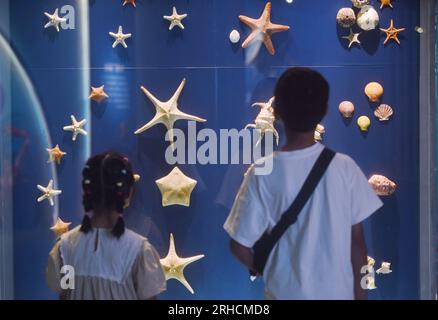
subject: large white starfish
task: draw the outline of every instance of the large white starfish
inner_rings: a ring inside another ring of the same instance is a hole
[[[275,97],[272,97],[268,102],[264,103],[259,102],[254,104],[253,103],[253,107],[260,107],[261,110],[255,121],[255,124],[248,124],[245,129],[253,128],[260,131],[260,137],[256,144],[258,146],[266,133],[269,132],[273,133],[276,139],[277,146],[279,143],[279,135],[278,131],[274,128],[275,117],[274,115],[273,104],[275,100]]]
[[[59,32],[60,31],[59,24],[66,22],[67,20],[68,19],[59,17],[58,12],[58,7],[53,14],[50,14],[46,12],[44,12],[45,16],[49,19],[49,21],[44,27],[44,28],[48,28],[52,26],[56,28],[57,32]]]
[[[65,131],[69,131],[73,132],[73,135],[72,140],[75,141],[79,133],[80,134],[85,136],[88,134],[83,128],[83,127],[86,123],[87,122],[86,119],[82,120],[78,122],[74,116],[72,114],[71,117],[72,125],[66,126],[64,126],[63,130]]]
[[[206,122],[207,120],[191,115],[181,112],[178,108],[178,100],[185,85],[187,79],[183,79],[183,80],[171,99],[166,102],[163,102],[159,100],[142,85],[141,89],[144,93],[150,100],[156,108],[156,114],[154,118],[148,123],[139,129],[135,133],[136,135],[140,134],[157,124],[161,123],[165,125],[169,133],[169,138],[172,146],[174,141],[173,131],[174,123],[179,120],[184,120],[202,122]]]
[[[184,269],[190,264],[205,257],[203,255],[199,255],[192,257],[186,258],[182,258],[178,256],[176,252],[173,234],[170,234],[170,243],[168,255],[165,258],[160,260],[162,266],[165,274],[166,280],[173,279],[177,280],[183,284],[193,295],[194,291],[186,279],[184,275]]]
[[[197,183],[197,181],[188,177],[177,167],[175,167],[170,174],[156,181],[156,183],[162,195],[162,203],[163,207],[174,205],[180,205],[188,207],[190,206],[190,200],[191,194],[195,187]]]
[[[171,30],[176,26],[184,30],[185,28],[183,24],[182,25],[182,20],[186,18],[189,15],[185,14],[178,14],[176,7],[173,7],[173,11],[171,16],[163,16],[164,19],[170,21],[171,23],[169,27],[169,30]]]
[[[51,206],[54,206],[54,202],[53,198],[59,195],[63,192],[60,190],[53,189],[53,180],[50,180],[48,185],[46,186],[48,187],[44,187],[40,185],[37,185],[37,187],[42,193],[43,191],[43,195],[36,200],[39,202],[41,202],[47,199],[50,203]]]
[[[117,33],[109,32],[109,35],[115,39],[115,41],[112,46],[112,48],[114,48],[118,46],[120,44],[122,44],[124,48],[126,48],[128,47],[125,40],[132,37],[132,35],[131,33],[125,34],[123,32],[123,27],[121,26],[119,26],[118,31]]]

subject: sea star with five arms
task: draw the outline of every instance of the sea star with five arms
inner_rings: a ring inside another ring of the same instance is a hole
[[[190,200],[191,194],[195,187],[197,183],[197,181],[188,177],[177,167],[175,167],[170,174],[156,181],[156,183],[162,195],[162,206],[164,207],[174,205],[180,205],[188,207],[190,206]]]
[[[387,44],[389,40],[395,40],[399,45],[401,44],[399,39],[398,38],[398,34],[401,32],[405,31],[405,28],[398,29],[394,27],[394,22],[392,18],[391,20],[390,27],[387,29],[380,28],[381,31],[386,33],[387,36],[385,42],[384,40],[384,45],[386,45]]]
[[[89,97],[89,99],[98,102],[96,103],[101,103],[101,102],[109,97],[104,90],[105,85],[103,85],[99,87],[91,87],[91,93]]]
[[[43,195],[36,200],[39,202],[41,202],[47,199],[50,203],[51,206],[54,206],[54,202],[53,198],[59,195],[63,192],[60,190],[53,189],[53,180],[50,180],[48,185],[46,186],[48,187],[44,187],[40,185],[37,185],[37,187],[42,193],[43,191]]]
[[[272,34],[289,30],[291,27],[284,25],[273,24],[270,19],[271,19],[271,10],[272,6],[271,2],[268,2],[265,7],[264,11],[259,19],[255,19],[242,15],[238,18],[244,23],[250,27],[252,31],[245,41],[244,41],[241,48],[246,48],[254,41],[261,40],[264,44],[271,55],[275,55],[275,49],[271,37]]]
[[[183,24],[182,25],[182,20],[186,18],[189,15],[185,14],[178,14],[176,7],[173,7],[173,11],[171,16],[163,16],[164,19],[170,21],[171,23],[169,27],[169,30],[171,30],[176,26],[184,30],[185,28]]]
[[[82,120],[78,122],[74,116],[72,114],[71,117],[72,125],[66,126],[64,126],[63,130],[65,131],[69,131],[73,132],[73,134],[72,141],[76,141],[78,134],[84,135],[85,137],[88,133],[83,129],[83,127],[86,123],[87,122],[86,119]]]
[[[136,0],[125,0],[123,4],[123,6],[127,5],[128,4],[132,4],[135,8],[136,6]]]
[[[350,34],[347,36],[343,36],[342,38],[347,40],[349,41],[349,45],[348,48],[351,48],[354,43],[361,44],[361,42],[359,40],[360,33],[354,33],[351,28],[350,30]]]
[[[184,275],[184,269],[190,264],[205,257],[203,255],[199,255],[192,257],[186,258],[182,258],[178,256],[176,252],[173,234],[170,234],[170,243],[168,255],[164,259],[160,259],[161,264],[165,275],[166,280],[175,279],[182,283],[190,292],[190,293],[194,294],[194,291],[186,279]]]
[[[61,237],[63,234],[68,232],[69,230],[69,225],[70,227],[71,223],[66,223],[61,219],[58,216],[56,224],[50,228],[55,234],[57,238]]]
[[[198,117],[181,112],[178,108],[178,100],[186,83],[186,79],[183,80],[171,99],[166,102],[163,102],[159,100],[142,85],[141,89],[144,93],[150,100],[156,108],[156,114],[154,118],[148,123],[139,129],[135,133],[136,135],[140,134],[157,124],[161,123],[165,125],[168,131],[169,135],[169,139],[172,146],[174,141],[173,131],[174,123],[179,120],[184,120],[202,122],[206,122],[206,120]]]
[[[391,0],[380,0],[381,4],[380,9],[383,9],[384,7],[388,7],[388,6],[392,8],[393,8],[393,6],[391,2],[393,1]]]
[[[58,164],[60,164],[62,159],[67,153],[62,151],[59,146],[60,145],[56,145],[56,147],[51,149],[49,148],[46,149],[49,154],[49,158],[48,163],[55,162]]]
[[[109,35],[115,39],[114,44],[113,42],[112,48],[114,48],[118,46],[120,44],[122,44],[124,48],[127,48],[126,40],[132,37],[132,35],[131,33],[125,34],[123,32],[123,27],[121,26],[119,26],[118,31],[117,33],[109,32]]]
[[[48,28],[52,26],[56,28],[57,32],[59,32],[60,31],[59,24],[64,23],[67,21],[67,20],[68,19],[59,17],[58,12],[58,7],[53,14],[50,14],[46,12],[44,13],[45,15],[49,20],[49,21],[44,27],[44,28]]]

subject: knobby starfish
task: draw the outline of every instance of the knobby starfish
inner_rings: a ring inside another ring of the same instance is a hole
[[[275,49],[271,37],[272,34],[280,32],[288,31],[291,27],[284,25],[273,24],[271,21],[271,12],[272,6],[271,2],[268,2],[265,7],[264,11],[259,19],[255,19],[242,15],[238,18],[244,23],[250,27],[252,31],[245,41],[244,41],[241,48],[247,48],[252,42],[257,41],[262,41],[270,54],[273,55],[275,54]]]
[[[179,281],[181,283],[188,289],[190,293],[194,294],[194,291],[186,279],[184,275],[184,269],[190,264],[205,257],[203,255],[199,255],[192,257],[186,258],[182,258],[178,256],[176,252],[174,238],[173,234],[170,234],[170,242],[168,255],[165,258],[160,260],[162,266],[164,271],[166,280],[174,279]]]
[[[50,180],[48,185],[46,186],[48,187],[44,187],[40,185],[37,185],[37,188],[44,194],[36,200],[39,202],[43,202],[41,201],[47,200],[49,201],[51,206],[54,206],[54,202],[53,198],[61,194],[62,192],[61,190],[57,190],[53,188],[53,180]]]
[[[59,17],[58,12],[59,12],[58,7],[53,14],[50,14],[46,12],[44,13],[47,18],[49,19],[48,23],[44,26],[44,28],[48,28],[52,26],[59,32],[60,31],[59,24],[64,23],[67,21],[67,20],[68,19]]]
[[[105,85],[103,85],[99,87],[91,87],[91,93],[89,97],[89,99],[94,101],[98,103],[102,103],[101,102],[109,97],[105,91],[104,90]]]
[[[48,163],[55,162],[58,164],[60,164],[62,159],[67,153],[62,151],[61,150],[58,144],[56,147],[51,149],[49,148],[46,149],[49,154],[49,158]]]
[[[122,44],[124,48],[127,48],[126,40],[132,37],[132,35],[131,33],[125,34],[123,32],[123,27],[121,26],[119,26],[118,31],[117,33],[109,32],[109,35],[115,39],[114,44],[113,42],[112,48],[114,48],[118,46],[120,44]]]
[[[174,205],[180,205],[188,207],[190,206],[190,200],[191,194],[195,187],[197,183],[197,181],[188,177],[177,167],[175,167],[170,174],[156,181],[156,183],[162,195],[162,206],[164,207]]]
[[[71,223],[66,223],[61,219],[58,216],[56,224],[50,228],[55,234],[57,238],[61,237],[63,234],[69,231],[69,225],[70,227]]]
[[[135,133],[136,135],[140,134],[152,127],[160,123],[165,125],[168,131],[171,144],[173,146],[174,141],[173,128],[176,121],[180,120],[184,120],[202,122],[206,122],[207,120],[191,115],[181,112],[178,108],[178,100],[186,83],[186,79],[183,80],[171,99],[166,102],[163,102],[159,100],[142,85],[141,89],[144,93],[154,105],[156,109],[156,114],[154,118],[148,123],[139,129]]]
[[[182,24],[182,20],[186,18],[189,15],[185,14],[178,14],[176,7],[173,7],[173,11],[171,16],[163,16],[164,19],[170,21],[171,23],[169,27],[169,30],[171,30],[176,26],[177,26],[183,30],[185,29],[184,25]]]
[[[387,44],[389,40],[395,40],[399,45],[401,44],[399,39],[398,38],[398,34],[401,32],[405,31],[405,28],[398,29],[394,27],[394,22],[392,18],[391,20],[390,27],[387,29],[380,28],[381,31],[386,33],[387,36],[384,42],[384,46],[385,45]]]
[[[348,40],[349,42],[348,48],[351,48],[354,43],[361,44],[361,42],[359,40],[360,33],[354,33],[351,28],[350,30],[350,34],[348,36],[344,36],[341,38]]]
[[[73,132],[73,134],[72,141],[76,141],[78,134],[84,135],[85,136],[88,134],[83,128],[87,121],[85,119],[78,122],[74,116],[72,114],[71,117],[72,125],[66,126],[62,129],[65,131],[69,131]]]

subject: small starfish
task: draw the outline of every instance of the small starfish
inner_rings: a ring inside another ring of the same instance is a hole
[[[104,85],[100,86],[102,87],[91,87],[91,93],[89,97],[89,99],[98,102],[96,103],[101,103],[101,102],[109,97],[104,90]]]
[[[109,35],[115,39],[114,44],[113,42],[112,48],[114,48],[118,46],[120,44],[122,44],[124,48],[126,48],[128,47],[125,40],[126,40],[132,37],[132,35],[131,33],[125,34],[123,32],[123,27],[121,26],[119,26],[118,31],[118,33],[109,32]]]
[[[380,0],[381,4],[380,9],[383,9],[384,7],[388,7],[388,6],[392,8],[393,8],[393,6],[391,2],[393,1],[391,0]]]
[[[53,198],[59,195],[63,192],[60,190],[53,189],[53,180],[50,180],[48,185],[46,186],[48,187],[44,187],[40,185],[37,185],[37,187],[42,193],[43,191],[43,195],[36,200],[39,202],[41,202],[47,199],[50,203],[51,206],[54,206],[54,202]]]
[[[342,38],[347,40],[349,41],[349,45],[348,48],[351,48],[354,43],[361,44],[361,42],[359,40],[359,35],[362,33],[354,33],[351,28],[350,30],[350,34],[347,36],[343,36]]]
[[[159,100],[142,85],[141,89],[144,93],[154,105],[156,109],[156,115],[151,121],[135,132],[136,135],[140,134],[157,124],[161,123],[165,125],[169,133],[169,138],[172,146],[174,141],[173,130],[174,123],[179,120],[184,120],[202,122],[206,122],[206,120],[201,118],[184,113],[178,109],[178,100],[185,85],[187,79],[183,79],[183,80],[171,99],[166,102],[163,102]]]
[[[69,230],[69,225],[70,227],[71,223],[66,223],[61,219],[58,216],[56,224],[50,228],[55,234],[57,238],[61,237],[63,234],[68,232]]]
[[[46,12],[44,13],[45,15],[49,20],[49,21],[44,27],[44,28],[48,28],[52,26],[56,28],[57,32],[59,32],[60,31],[59,24],[64,23],[67,21],[67,20],[68,19],[59,17],[58,12],[58,7],[53,14],[50,14]]]
[[[132,4],[135,8],[136,6],[136,0],[125,0],[123,4],[123,6],[127,5],[128,4]]]
[[[73,134],[72,141],[76,141],[76,139],[79,133],[80,134],[85,136],[88,134],[83,128],[87,121],[85,119],[78,122],[74,116],[72,114],[71,117],[72,125],[68,126],[66,126],[62,129],[65,131],[69,131],[73,132]]]
[[[186,18],[189,15],[185,14],[178,14],[176,7],[173,7],[173,12],[171,16],[163,16],[164,19],[170,21],[171,23],[169,29],[170,30],[171,30],[176,26],[184,30],[185,28],[183,24],[182,25],[182,20]]]
[[[391,267],[391,263],[387,262],[382,262],[381,267],[382,268],[380,268],[375,272],[378,274],[387,274],[392,273]]]
[[[56,147],[51,149],[49,148],[46,149],[49,154],[49,158],[48,163],[55,162],[59,165],[60,164],[62,159],[67,153],[63,152],[59,147],[59,145],[56,145]]]
[[[190,206],[190,200],[191,194],[195,187],[197,183],[197,181],[188,177],[176,166],[169,175],[156,181],[156,183],[162,195],[162,206],[164,207],[174,205],[180,205],[188,207]]]
[[[271,19],[271,10],[272,6],[271,2],[268,2],[265,7],[263,13],[259,19],[255,19],[242,15],[238,18],[244,23],[250,27],[252,31],[245,41],[244,41],[241,48],[247,48],[254,41],[261,40],[264,44],[270,54],[273,55],[275,54],[275,49],[271,37],[272,34],[289,30],[291,27],[284,25],[273,24],[270,19]]]
[[[192,257],[186,258],[182,258],[178,256],[176,252],[174,238],[173,234],[170,234],[170,242],[168,255],[164,259],[160,259],[161,265],[162,265],[166,280],[173,279],[177,280],[183,284],[189,291],[190,293],[194,294],[194,291],[186,279],[184,275],[184,269],[190,264],[205,257],[203,255],[199,255]]]
[[[387,44],[389,40],[395,40],[399,45],[401,44],[399,39],[398,38],[398,34],[401,32],[405,31],[405,28],[398,29],[394,27],[394,22],[392,18],[391,20],[390,27],[387,29],[380,28],[381,31],[386,33],[387,36],[385,42],[384,40],[384,45],[386,45]]]

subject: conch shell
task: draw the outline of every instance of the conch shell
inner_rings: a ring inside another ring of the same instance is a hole
[[[375,116],[381,121],[388,121],[393,114],[394,114],[393,110],[389,105],[383,104],[382,103],[375,111]]]
[[[365,93],[368,97],[371,102],[378,102],[382,96],[384,92],[384,89],[382,85],[376,82],[370,82],[365,88]]]
[[[353,103],[349,101],[344,101],[340,103],[339,108],[340,113],[346,118],[350,118],[353,116],[355,109],[355,107]]]
[[[374,175],[369,179],[369,183],[378,196],[389,196],[393,194],[396,190],[397,186],[394,182],[390,180],[386,177],[381,175]]]
[[[357,123],[361,131],[365,132],[368,131],[369,128],[371,124],[371,120],[366,116],[362,116],[358,119]]]

